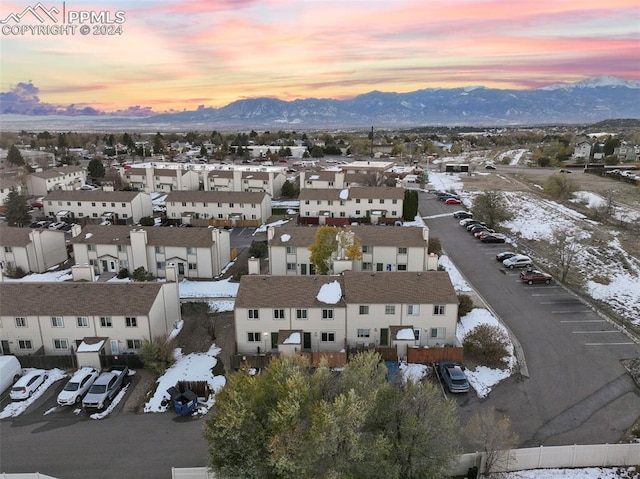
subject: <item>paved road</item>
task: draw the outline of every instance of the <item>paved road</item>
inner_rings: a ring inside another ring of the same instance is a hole
[[[543,445],[616,443],[640,415],[640,391],[621,364],[620,359],[640,357],[640,347],[601,318],[578,299],[558,285],[529,286],[518,282],[518,270],[505,270],[495,259],[495,253],[509,249],[502,245],[484,245],[458,225],[458,221],[444,214],[461,208],[438,202],[432,194],[420,193],[419,209],[430,229],[430,235],[440,239],[446,253],[467,279],[496,312],[521,343],[527,363],[529,377],[514,376],[500,385],[483,402],[472,397],[461,402],[461,418],[466,420],[479,408],[494,408],[510,417],[523,447]]]

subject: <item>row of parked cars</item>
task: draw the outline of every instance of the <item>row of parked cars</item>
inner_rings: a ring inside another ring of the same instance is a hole
[[[44,221],[39,221],[30,223],[28,228],[35,229],[45,229],[63,231],[70,231],[73,225],[65,222],[56,222],[48,221],[42,220]]]
[[[472,213],[463,211],[454,213],[454,218],[461,218],[459,224],[472,234],[483,243],[506,243],[506,236],[488,227],[484,222],[474,219]]]
[[[102,409],[111,401],[127,382],[129,371],[127,366],[114,366],[102,372],[95,368],[85,367],[78,369],[67,382],[57,398],[57,403],[62,406],[70,406],[80,404],[85,408]],[[48,380],[48,372],[43,369],[27,369],[24,373],[16,356],[0,356],[0,377],[2,377],[2,392],[12,384],[9,395],[12,400],[27,400]]]

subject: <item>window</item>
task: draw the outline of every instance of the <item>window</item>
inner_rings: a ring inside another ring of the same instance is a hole
[[[22,350],[29,350],[33,349],[32,342],[31,340],[18,340],[18,348]]]
[[[379,202],[380,204],[384,204],[384,199],[380,199]]]
[[[370,329],[357,329],[357,337],[360,338],[369,338],[370,336]]]
[[[95,207],[96,205],[95,201],[94,203],[93,201],[91,204],[92,207]]]
[[[126,203],[122,202],[124,203],[121,203],[121,207],[124,207],[122,208],[126,207]]]
[[[400,271],[407,271],[407,265],[405,264],[398,264],[397,266],[397,270]]]
[[[399,216],[397,215],[397,211],[393,210],[392,212],[392,216],[395,217]]]
[[[197,263],[188,263],[188,270],[193,271],[197,270]]]
[[[247,335],[247,341],[250,342],[261,342],[261,333],[259,332],[248,332]]]
[[[27,321],[26,317],[16,317],[15,319],[15,323],[16,327],[27,327]]]
[[[248,312],[248,319],[258,320],[259,318],[259,313],[258,309],[249,309]]]
[[[123,218],[128,218],[128,214],[124,213],[122,215]]]
[[[373,267],[372,263],[368,262],[363,262],[362,265],[362,270],[365,271],[372,271]]]
[[[287,271],[296,271],[296,263],[287,263]]]
[[[305,200],[305,205],[309,205],[310,204],[310,200]]]
[[[100,321],[101,327],[112,327],[112,321],[111,317],[100,317]]]
[[[368,199],[368,204],[372,204],[373,203],[373,199]]]
[[[388,315],[394,315],[395,313],[395,305],[385,305],[385,314]]]
[[[443,339],[445,338],[446,330],[445,328],[431,328],[430,333],[430,337],[436,339]]]
[[[187,203],[185,202],[181,202],[182,207],[186,207],[187,205]]]
[[[321,332],[321,342],[335,342],[335,332]]]
[[[334,317],[333,312],[334,314],[334,310],[332,309],[323,309],[322,312],[322,319],[327,320],[332,320]]]
[[[141,340],[137,339],[128,339],[126,340],[127,344],[127,348],[136,350],[141,348]]]
[[[434,305],[433,312],[434,315],[444,315],[445,313],[445,305]]]
[[[87,244],[87,251],[95,251],[96,249],[95,250],[95,245],[89,244]]]
[[[296,247],[288,246],[286,248],[286,253],[289,254],[295,254],[295,248]]]
[[[407,305],[407,314],[415,316],[420,314],[420,309],[419,305]]]
[[[274,309],[273,312],[273,318],[282,320],[285,319],[284,309]]]
[[[80,327],[89,327],[89,322],[88,317],[77,317],[77,326]]]
[[[51,317],[52,327],[64,327],[63,320],[63,318],[61,317]]]
[[[297,319],[306,320],[307,318],[307,309],[297,309],[296,312],[296,317]]]
[[[360,305],[359,308],[359,314],[362,315],[368,315],[369,313],[369,306],[367,305]]]
[[[363,245],[362,248],[362,253],[369,253],[370,251],[370,247],[366,245]]]
[[[117,245],[117,251],[120,252],[125,252],[126,250],[124,245]]]
[[[166,263],[164,262],[157,262],[156,265],[156,269],[160,270],[164,270],[166,267]]]
[[[196,248],[194,247],[187,247],[186,251],[188,255],[189,254],[196,254]]]
[[[356,198],[355,202],[356,204],[360,204],[361,200],[358,198]]]
[[[356,216],[360,216],[361,215],[361,211],[360,210],[356,210],[355,212]]]
[[[341,211],[339,215],[341,217],[345,217],[346,215],[347,214],[343,211]]]
[[[98,216],[98,213],[94,213],[96,212],[92,213],[92,217],[95,218],[99,217]]]
[[[11,253],[12,251],[12,247],[10,246],[6,246],[5,245],[4,250],[7,253]]]
[[[125,319],[125,323],[126,327],[137,327],[137,318],[135,317],[126,317]]]
[[[392,204],[395,204],[393,205],[397,204],[397,199],[393,199],[392,202]]]
[[[328,200],[327,203],[329,206],[332,205],[333,205],[333,200]]]
[[[90,259],[89,261],[89,265],[92,266],[97,266],[98,264],[96,259]]]
[[[398,250],[398,254],[405,254],[406,256],[407,252],[407,248],[405,247],[399,247]]]
[[[156,246],[155,249],[155,253],[158,254],[164,254],[165,251],[163,246]]]
[[[59,350],[67,350],[68,348],[68,341],[65,339],[53,339],[54,349]]]

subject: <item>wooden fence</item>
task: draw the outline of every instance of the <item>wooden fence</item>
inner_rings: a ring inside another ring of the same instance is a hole
[[[326,360],[328,367],[342,367],[346,364],[347,360],[347,352],[300,352],[299,355],[303,357],[307,358],[312,367],[318,367],[322,361],[322,360]]]
[[[463,347],[442,347],[430,348],[408,347],[407,350],[407,363],[429,364],[447,360],[462,363],[463,361]]]

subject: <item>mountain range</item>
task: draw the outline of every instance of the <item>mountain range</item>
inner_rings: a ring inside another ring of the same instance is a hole
[[[610,119],[640,119],[640,81],[626,80],[610,76],[600,76],[569,84],[554,85],[532,90],[513,90],[485,88],[481,86],[458,88],[429,88],[406,93],[374,91],[345,100],[309,98],[287,101],[271,98],[261,98],[238,100],[220,108],[201,107],[196,110],[161,114],[142,118],[86,117],[86,121],[95,122],[105,128],[118,124],[118,128],[143,129],[163,131],[178,129],[276,128],[281,129],[366,127],[399,127],[439,125],[444,126],[472,125],[493,126],[571,124],[588,124]],[[0,118],[3,129],[11,118]],[[78,124],[81,118],[75,117],[74,123]]]

